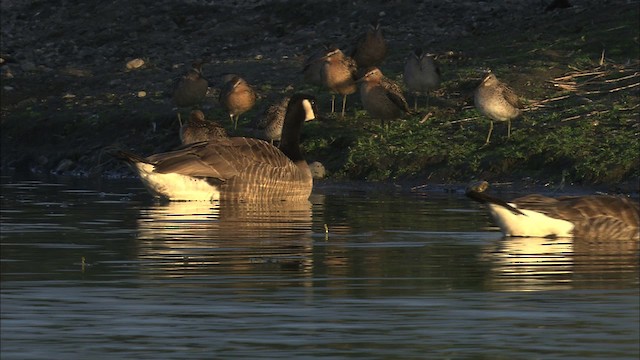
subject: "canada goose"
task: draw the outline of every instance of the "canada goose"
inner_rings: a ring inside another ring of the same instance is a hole
[[[321,70],[321,77],[323,85],[329,89],[332,93],[332,99],[331,112],[335,113],[335,93],[343,94],[343,99],[341,116],[344,117],[345,113],[347,95],[354,94],[357,90],[357,85],[355,84],[357,68],[355,62],[344,54],[339,48],[333,48],[320,60],[324,60],[324,64]]]
[[[229,114],[231,121],[236,129],[240,115],[251,109],[255,105],[256,99],[256,94],[252,87],[242,78],[236,75],[228,75],[223,78],[225,82],[219,94],[219,102]]]
[[[274,201],[281,200],[296,201],[307,200],[311,192],[313,182],[311,173],[299,147],[300,133],[304,122],[315,117],[315,97],[302,94],[297,94],[292,96],[288,106],[283,128],[282,139],[278,149],[264,140],[241,137],[232,137],[221,141],[196,143],[174,151],[152,155],[146,158],[124,151],[116,151],[113,155],[126,161],[140,177],[143,183],[153,196],[170,200],[191,200]]]
[[[413,113],[409,108],[400,86],[391,80],[385,77],[378,68],[374,67],[368,69],[364,76],[356,81],[360,83],[360,95],[363,106],[369,115],[375,118],[379,118],[384,126],[384,121],[399,118],[406,114],[411,114]]]
[[[490,127],[485,144],[489,143],[493,127],[493,121],[507,121],[508,125],[508,138],[510,137],[511,127],[511,120],[520,116],[522,112],[521,110],[522,104],[519,98],[516,94],[510,87],[498,80],[496,76],[490,71],[485,76],[480,85],[475,89],[474,98],[475,105],[479,112],[491,119]]]
[[[205,97],[208,89],[208,81],[202,76],[202,61],[198,60],[192,64],[192,68],[178,81],[174,89],[172,98],[175,105],[180,108],[197,106],[201,104]]]
[[[602,195],[574,196],[565,196],[553,198],[537,194],[526,195],[508,202],[484,193],[488,186],[486,180],[478,183],[471,184],[466,191],[466,195],[473,200],[487,205],[493,218],[500,228],[504,236],[525,237],[576,237],[588,239],[639,239],[640,233],[640,208],[637,202],[626,198]]]
[[[417,110],[417,94],[423,93],[427,95],[427,107],[429,98],[428,96],[430,91],[438,89],[440,87],[441,77],[439,66],[433,56],[433,55],[425,53],[420,49],[415,49],[409,56],[405,64],[403,78],[408,89],[416,94],[414,98],[414,110]]]
[[[375,66],[379,66],[385,58],[387,53],[387,45],[382,33],[379,22],[377,20],[370,23],[367,31],[358,38],[355,46],[350,56],[356,61],[358,68],[365,68]]]
[[[190,117],[180,128],[180,138],[183,145],[186,145],[198,142],[224,139],[228,137],[226,131],[222,126],[215,122],[206,120],[203,112],[199,110],[193,110],[190,115]]]

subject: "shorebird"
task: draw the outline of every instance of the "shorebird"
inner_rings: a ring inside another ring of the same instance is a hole
[[[429,102],[429,92],[439,88],[441,81],[441,73],[438,64],[433,55],[425,53],[422,49],[415,49],[409,56],[405,64],[403,78],[408,89],[414,93],[414,110],[417,110],[417,95],[423,93],[427,95],[427,107]]]
[[[172,99],[175,105],[180,108],[199,106],[203,101],[207,93],[208,87],[208,81],[202,76],[202,61],[198,60],[192,64],[192,68],[178,81],[174,89]]]
[[[367,31],[358,38],[351,55],[359,68],[366,68],[374,66],[379,66],[385,58],[387,54],[387,45],[382,33],[379,22],[377,20],[371,22]]]
[[[241,115],[252,108],[255,104],[256,100],[256,94],[252,87],[242,77],[232,74],[227,74],[223,79],[224,83],[219,96],[219,102],[229,114],[231,121],[234,125],[234,129],[237,129],[238,120]]]
[[[479,112],[490,118],[490,127],[485,144],[489,143],[493,127],[493,121],[507,121],[508,125],[508,138],[510,137],[511,127],[511,121],[521,115],[522,111],[522,104],[519,98],[511,88],[502,82],[498,80],[496,76],[490,70],[485,76],[480,85],[475,89],[474,98],[475,105]]]
[[[280,145],[276,147],[263,140],[243,137],[233,137],[217,141],[195,143],[174,151],[144,157],[122,150],[115,151],[113,155],[123,160],[136,172],[147,189],[154,197],[177,201],[185,200],[202,201],[220,200],[237,201],[307,201],[311,192],[313,183],[312,174],[300,148],[300,134],[304,122],[315,118],[315,97],[302,94],[294,94],[290,100],[285,118]]]
[[[354,94],[357,90],[357,86],[355,82],[357,69],[355,62],[344,54],[339,48],[333,48],[328,51],[325,56],[320,59],[325,62],[321,70],[321,77],[323,85],[329,89],[332,93],[331,113],[335,113],[335,93],[343,95],[341,116],[344,117],[345,113],[347,95]]]
[[[323,61],[329,50],[336,47],[331,47],[323,45],[322,46],[314,50],[304,62],[302,71],[304,78],[305,82],[315,86],[323,86],[324,84],[322,78],[321,72],[324,65]]]
[[[553,198],[537,194],[533,194],[514,199],[508,202],[484,193],[489,184],[485,181],[470,184],[466,191],[468,197],[487,206],[491,215],[500,228],[505,237],[576,237],[588,239],[601,239],[640,240],[640,208],[637,201],[633,201],[627,198],[603,195],[569,196]]]
[[[290,96],[285,96],[278,101],[272,104],[265,110],[262,118],[258,122],[257,127],[264,137],[273,144],[276,141],[280,141],[287,107],[291,98]]]
[[[190,117],[185,123],[181,124],[180,131],[180,138],[183,145],[186,145],[203,141],[213,141],[227,138],[228,137],[225,129],[219,124],[213,121],[207,121],[203,112],[199,110],[193,110],[190,115]]]
[[[359,79],[361,100],[364,108],[371,117],[380,119],[383,127],[386,120],[390,120],[402,117],[403,115],[414,113],[409,109],[405,98],[399,85],[384,76],[378,68],[374,67],[368,69],[364,76]]]

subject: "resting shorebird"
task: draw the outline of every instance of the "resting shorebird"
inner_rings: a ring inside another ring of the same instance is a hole
[[[368,69],[364,76],[359,79],[361,100],[364,108],[371,117],[380,119],[383,126],[386,120],[390,120],[399,118],[406,114],[413,114],[409,108],[405,98],[399,85],[384,76],[378,68],[374,67]]]
[[[190,117],[185,123],[181,124],[180,131],[180,138],[183,145],[186,145],[203,141],[213,141],[227,138],[228,137],[225,129],[217,123],[213,121],[207,121],[203,112],[199,110],[193,110],[190,115]]]
[[[307,201],[311,192],[313,183],[312,174],[300,148],[300,135],[304,122],[315,117],[315,100],[312,96],[301,94],[294,94],[290,100],[285,117],[280,145],[276,147],[263,140],[243,137],[230,137],[220,141],[198,142],[173,151],[144,157],[122,150],[116,151],[113,155],[125,161],[138,175],[149,192],[155,197],[176,201],[184,200],[205,201],[217,200],[240,201]]]
[[[621,197],[601,195],[575,196],[567,196],[552,198],[537,194],[526,195],[508,202],[484,193],[488,186],[487,181],[472,184],[467,188],[466,195],[473,200],[487,205],[491,215],[500,228],[504,236],[523,237],[575,237],[589,239],[610,239],[640,240],[640,208],[637,201]]]
[[[475,89],[474,98],[475,105],[479,112],[491,119],[490,127],[485,144],[489,143],[493,127],[493,121],[508,121],[508,138],[510,137],[511,127],[511,120],[520,116],[522,112],[522,104],[519,98],[511,88],[497,79],[497,78],[490,70],[485,76],[480,85]]]
[[[403,78],[406,85],[409,90],[415,93],[414,102],[414,110],[417,110],[417,95],[423,93],[427,95],[427,107],[429,103],[429,92],[440,88],[441,77],[441,73],[438,65],[432,54],[425,53],[420,49],[415,49],[409,56],[405,64]]]
[[[234,125],[234,128],[237,128],[239,116],[254,107],[256,100],[256,94],[252,87],[242,78],[236,75],[229,74],[224,77],[225,82],[220,92],[219,99],[220,104],[224,107],[229,114],[231,121]]]

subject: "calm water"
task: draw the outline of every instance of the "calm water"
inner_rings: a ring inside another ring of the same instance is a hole
[[[579,241],[536,239],[502,239],[484,211],[459,194],[427,193],[418,194],[355,190],[356,186],[339,187],[320,184],[308,204],[273,207],[246,206],[224,207],[200,203],[154,203],[136,181],[93,184],[3,180],[1,198],[1,359],[295,359],[334,358],[389,359],[635,359],[640,355],[638,242],[590,243]]]

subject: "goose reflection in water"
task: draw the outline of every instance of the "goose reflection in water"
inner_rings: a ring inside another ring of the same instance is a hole
[[[255,266],[266,266],[265,271],[271,269],[310,272],[312,265],[312,206],[309,201],[299,202],[265,203],[240,203],[176,202],[157,204],[141,209],[137,222],[138,228],[138,255],[145,274],[155,277],[175,277],[205,275],[220,271],[227,272],[255,271]]]
[[[619,279],[627,277],[632,283],[637,281],[639,267],[638,242],[632,239],[627,241],[622,240],[596,241],[580,238],[566,239],[530,238],[503,238],[487,247],[481,256],[490,263],[489,289],[500,291],[543,291],[582,288],[607,287],[612,278]]]

